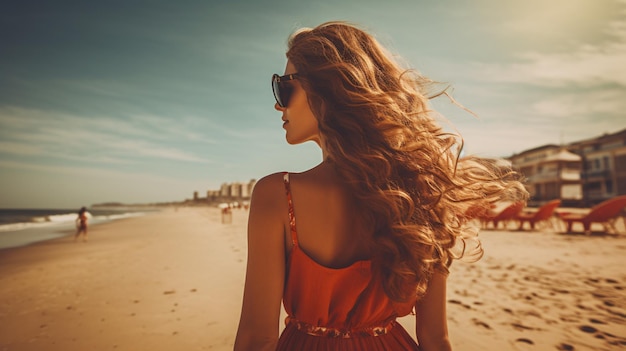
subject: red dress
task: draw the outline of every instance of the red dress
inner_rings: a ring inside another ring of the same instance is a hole
[[[395,318],[405,316],[412,311],[415,301],[401,304],[391,301],[384,292],[381,283],[375,279],[371,271],[371,261],[358,261],[345,268],[335,269],[320,265],[311,258],[299,247],[296,229],[295,217],[289,183],[289,174],[285,173],[284,179],[289,207],[289,215],[293,248],[289,256],[283,302],[287,315],[286,326],[279,338],[277,350],[419,350],[418,345]]]

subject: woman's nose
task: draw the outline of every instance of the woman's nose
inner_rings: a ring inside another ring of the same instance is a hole
[[[278,103],[275,103],[274,107],[276,110],[281,112],[285,110],[285,108],[280,106]]]

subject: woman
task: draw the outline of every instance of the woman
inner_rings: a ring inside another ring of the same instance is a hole
[[[447,134],[436,124],[427,104],[428,80],[410,71],[403,70],[389,57],[372,36],[349,24],[334,22],[296,32],[290,39],[287,54],[288,62],[283,76],[274,75],[272,81],[276,102],[275,109],[282,113],[287,142],[293,145],[313,140],[321,148],[323,159],[321,164],[305,172],[272,174],[257,182],[252,196],[248,230],[248,259],[242,311],[235,350],[449,350],[446,316],[446,280],[455,245],[465,244],[467,235],[462,213],[472,205],[492,203],[503,198],[515,199],[525,197],[525,192],[512,171],[497,168],[495,163],[475,158],[457,159],[461,146],[457,137]],[[395,319],[415,311],[418,345]],[[281,301],[288,315],[284,331],[278,336]],[[482,255],[479,245],[473,254]]]
[[[82,207],[79,211],[77,217],[75,221],[77,230],[73,241],[77,241],[81,234],[83,235],[83,241],[85,242],[87,241],[88,229],[88,220],[87,211],[86,207]]]

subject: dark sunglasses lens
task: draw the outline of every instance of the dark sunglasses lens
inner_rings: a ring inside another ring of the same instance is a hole
[[[280,107],[285,107],[283,99],[281,97],[281,89],[280,85],[281,85],[278,81],[277,77],[279,76],[275,75],[272,79],[272,88],[274,96],[277,102]]]
[[[282,107],[286,107],[289,103],[292,87],[287,83],[280,83],[279,86],[279,92],[281,104]]]

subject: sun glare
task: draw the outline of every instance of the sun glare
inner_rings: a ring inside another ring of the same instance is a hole
[[[502,2],[503,17],[509,18],[507,22],[503,23],[503,30],[524,41],[532,41],[535,45],[540,43],[556,49],[583,43],[596,43],[608,38],[610,34],[611,23],[617,21],[624,21],[624,4],[619,2],[602,0],[597,1],[585,0],[557,0],[549,1],[531,0],[511,3],[507,2]]]

